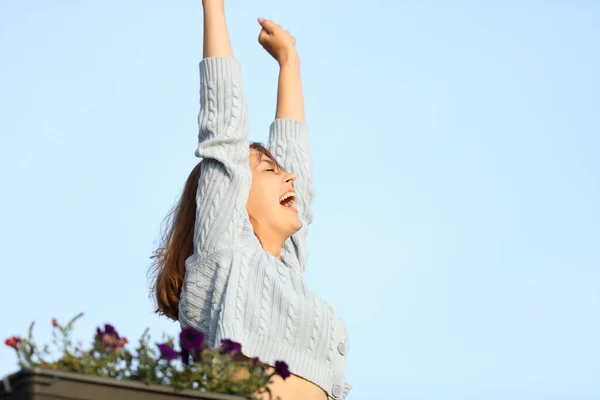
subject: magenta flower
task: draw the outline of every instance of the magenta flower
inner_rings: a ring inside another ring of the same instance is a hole
[[[275,366],[275,373],[285,380],[287,378],[291,375],[290,374],[288,366],[285,362],[281,361],[276,361]]]
[[[165,343],[161,344],[156,344],[159,349],[161,356],[162,359],[169,361],[177,359],[179,355],[172,347]]]
[[[241,344],[228,339],[223,339],[221,342],[221,353],[226,354],[234,354],[240,352],[241,352]]]
[[[204,341],[204,335],[199,331],[192,327],[189,327],[182,330],[180,334],[180,345],[183,350],[190,352],[197,352],[201,351]]]

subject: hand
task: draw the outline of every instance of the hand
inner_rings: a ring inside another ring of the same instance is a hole
[[[286,64],[291,59],[295,58],[297,55],[295,48],[296,40],[288,31],[283,29],[281,26],[270,20],[267,20],[263,18],[258,18],[258,21],[262,28],[258,40],[265,50],[281,65]]]

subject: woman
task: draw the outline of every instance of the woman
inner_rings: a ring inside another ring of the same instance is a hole
[[[174,212],[171,225],[156,259],[157,276],[155,290],[159,313],[180,321],[182,327],[192,326],[202,331],[209,346],[217,346],[224,337],[241,343],[244,357],[257,357],[271,367],[276,360],[285,360],[292,375],[284,381],[277,377],[269,387],[273,395],[286,400],[315,399],[345,399],[351,387],[345,380],[343,369],[348,346],[348,334],[344,323],[331,307],[311,290],[303,278],[307,253],[305,239],[312,217],[310,205],[314,194],[308,133],[305,121],[299,62],[293,37],[272,21],[258,19],[262,27],[258,40],[280,65],[276,118],[270,128],[268,149],[257,144],[247,145],[247,104],[242,85],[240,64],[234,59],[225,22],[224,0],[204,0],[204,36],[203,59],[200,65],[201,105],[199,116],[199,146],[195,154],[203,159],[189,176],[181,199]]]

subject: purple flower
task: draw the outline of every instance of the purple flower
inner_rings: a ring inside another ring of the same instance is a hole
[[[189,352],[186,350],[182,349],[180,353],[181,359],[183,364],[185,365],[189,365],[190,359],[190,352]]]
[[[97,328],[96,335],[95,339],[100,342],[103,348],[106,349],[110,347],[115,347],[119,342],[120,337],[113,326],[109,324],[105,324],[103,332],[100,328]]]
[[[104,333],[109,334],[114,334],[118,336],[114,327],[110,324],[105,324],[105,326]]]
[[[232,341],[228,339],[223,339],[221,342],[221,352],[224,354],[234,354],[240,352],[241,352],[241,344],[237,342]]]
[[[169,361],[174,360],[178,358],[178,354],[172,347],[165,343],[161,344],[156,344],[159,349],[161,356],[162,359]]]
[[[258,357],[254,357],[249,360],[249,365],[252,369],[256,367],[260,364],[260,361]]]
[[[281,361],[276,361],[275,366],[275,373],[285,380],[287,378],[291,375],[289,371],[288,366],[285,362]]]
[[[204,335],[199,331],[192,327],[189,327],[182,330],[180,334],[180,345],[183,350],[191,352],[197,352],[201,351],[204,341]]]

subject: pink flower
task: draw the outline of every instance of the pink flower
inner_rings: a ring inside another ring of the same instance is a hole
[[[128,342],[127,338],[125,337],[121,337],[114,346],[114,348],[120,348],[125,346]]]
[[[21,339],[15,336],[8,338],[5,341],[5,345],[6,345],[13,348],[18,351],[18,345],[21,341]]]

